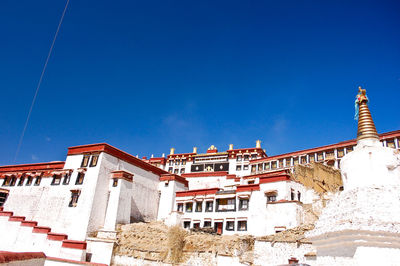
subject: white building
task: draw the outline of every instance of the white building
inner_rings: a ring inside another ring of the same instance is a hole
[[[55,260],[64,260],[87,261],[110,264],[115,236],[116,224],[142,221],[161,220],[170,225],[179,224],[187,228],[210,227],[223,234],[251,234],[257,236],[270,234],[300,225],[304,222],[304,204],[311,204],[316,196],[314,191],[293,180],[290,173],[292,167],[298,163],[309,163],[313,160],[336,166],[335,162],[330,164],[332,150],[334,155],[334,160],[340,160],[342,154],[348,153],[355,142],[350,141],[293,153],[268,157],[258,141],[254,148],[234,149],[230,144],[228,150],[220,152],[213,145],[203,154],[197,152],[197,147],[190,153],[175,154],[173,148],[167,157],[147,158],[140,159],[107,144],[97,144],[69,147],[65,162],[59,162],[6,166],[0,167],[0,232],[7,236],[0,244],[0,250],[9,251],[42,251]],[[400,130],[379,135],[384,146],[399,148]],[[319,153],[323,156],[320,161]]]

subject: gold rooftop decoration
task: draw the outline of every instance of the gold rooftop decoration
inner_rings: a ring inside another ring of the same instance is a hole
[[[366,90],[361,88],[361,85],[359,88],[358,94],[357,94],[355,103],[356,105],[356,115],[355,119],[358,119],[358,124],[357,141],[363,139],[370,138],[374,138],[379,140],[379,137],[371,115],[370,111],[368,107],[368,98],[366,94]]]

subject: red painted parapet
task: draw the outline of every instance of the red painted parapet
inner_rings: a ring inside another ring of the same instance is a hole
[[[51,240],[62,241],[68,239],[68,236],[65,234],[60,234],[49,232],[47,236],[47,239]]]
[[[1,211],[0,214],[0,216],[12,216],[13,214],[13,212],[3,211]]]
[[[34,227],[32,232],[35,233],[41,233],[48,234],[51,230],[51,228],[47,227],[36,226]]]
[[[25,217],[23,216],[10,216],[9,219],[9,221],[17,221],[21,222],[25,220]]]
[[[36,227],[38,223],[39,222],[33,221],[21,221],[21,225],[20,223],[21,226],[30,227]]]
[[[87,244],[85,241],[66,240],[64,240],[62,244],[62,247],[66,248],[70,248],[77,249],[86,250]]]
[[[44,253],[42,252],[12,252],[0,251],[0,262],[1,264],[10,262],[27,260],[36,259],[45,259],[46,257]]]

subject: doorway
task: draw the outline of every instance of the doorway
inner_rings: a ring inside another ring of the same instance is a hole
[[[220,235],[223,233],[223,222],[215,222],[214,225],[215,232]]]

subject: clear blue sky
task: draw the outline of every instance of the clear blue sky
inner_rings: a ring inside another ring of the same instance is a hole
[[[370,107],[379,133],[400,129],[399,113],[400,75],[400,1],[150,1],[83,1],[71,0],[33,111],[17,163],[64,160],[68,146],[106,142],[134,155],[147,156],[168,153],[170,147],[175,147],[177,152],[190,152],[195,145],[203,153],[212,143],[224,151],[231,142],[236,147],[255,147],[255,140],[260,139],[269,156],[337,142],[355,137],[354,98],[359,85],[365,87],[371,100]],[[1,94],[0,117],[0,165],[12,164],[20,136],[50,44],[66,1],[62,0],[3,0],[0,4],[0,78]]]

